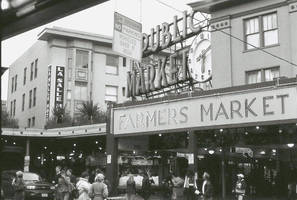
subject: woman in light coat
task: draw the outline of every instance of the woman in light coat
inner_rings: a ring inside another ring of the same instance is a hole
[[[90,175],[86,172],[83,172],[79,181],[77,182],[76,187],[79,193],[79,198],[76,200],[87,200],[91,199],[89,197],[89,192],[91,184],[88,182],[89,176]]]
[[[104,175],[102,174],[98,174],[95,178],[95,182],[91,185],[89,193],[89,197],[93,200],[103,200],[107,198],[108,196],[108,190],[107,186],[104,182]]]

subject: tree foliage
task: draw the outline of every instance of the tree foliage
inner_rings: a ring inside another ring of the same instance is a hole
[[[99,104],[94,104],[93,101],[88,101],[82,103],[80,108],[79,109],[80,116],[78,120],[80,121],[84,121],[86,120],[90,122],[91,124],[94,123],[102,123],[106,122],[106,113],[103,111],[101,109],[98,105]]]
[[[10,117],[8,112],[6,111],[2,111],[1,114],[1,126],[4,128],[19,128],[18,124],[18,120],[15,119]]]

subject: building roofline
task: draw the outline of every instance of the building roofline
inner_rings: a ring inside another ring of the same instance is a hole
[[[229,7],[230,7],[246,3],[253,1],[257,1],[255,0],[204,0],[202,1],[198,1],[187,4],[188,5],[193,8],[193,9],[201,12],[210,14],[215,11]]]
[[[25,128],[27,129],[21,128],[16,128],[18,129],[10,128],[2,128],[2,135],[5,136],[9,136],[30,137],[52,137],[63,138],[82,137],[100,135],[106,135],[106,123],[100,123],[102,124],[97,124],[78,126],[65,127],[61,128],[47,129],[43,129]]]
[[[112,37],[110,36],[103,35],[92,33],[74,30],[72,29],[68,29],[54,26],[53,28],[44,28],[38,35],[38,40],[48,41],[50,39],[54,37],[63,38],[71,38],[87,40],[95,42],[111,44],[112,42]]]

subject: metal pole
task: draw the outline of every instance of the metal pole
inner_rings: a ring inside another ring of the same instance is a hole
[[[222,157],[221,168],[221,172],[222,180],[221,178],[222,182],[222,199],[224,200],[226,197],[226,192],[225,177],[225,147],[223,147],[222,150]]]

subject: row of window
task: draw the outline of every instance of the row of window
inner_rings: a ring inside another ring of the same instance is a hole
[[[269,13],[271,14],[267,14],[251,18],[244,21],[245,38],[246,44],[245,49],[247,50],[275,45],[279,44],[278,35],[278,28],[277,17],[277,13]]]
[[[29,91],[29,106],[28,106],[29,108],[37,106],[36,105],[36,96],[37,88],[35,87],[34,89]],[[22,96],[22,111],[24,111],[25,107],[25,92]],[[33,93],[33,97],[32,95]]]
[[[36,126],[35,125],[35,117],[31,117],[33,118],[28,118],[27,125],[28,128]]]
[[[279,67],[273,67],[271,68],[267,68],[259,69],[251,71],[246,72],[246,83],[248,84],[252,84],[267,81],[271,81],[275,78],[281,77],[280,76],[280,71]]]
[[[37,59],[31,63],[30,74],[30,81],[31,81],[36,78],[37,78],[38,64],[38,59]],[[19,76],[15,75],[16,76],[12,77],[11,92],[12,93],[16,91],[17,89],[17,77]],[[27,67],[25,67],[23,73],[24,73],[23,76],[23,85],[25,85],[27,80]]]

